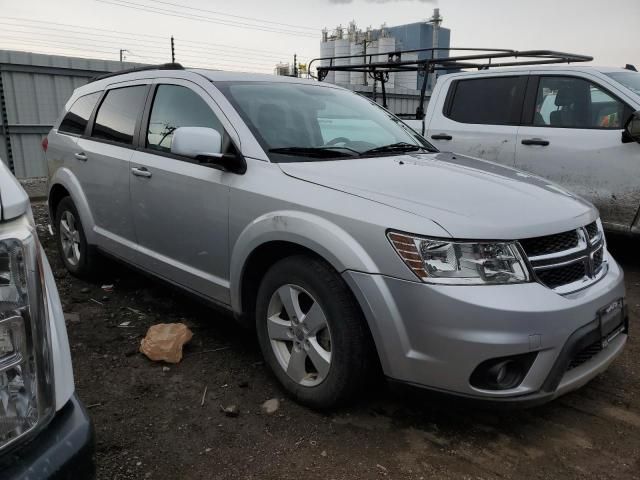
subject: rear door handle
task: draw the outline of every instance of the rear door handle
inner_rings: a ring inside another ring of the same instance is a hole
[[[547,146],[551,143],[549,141],[538,138],[534,138],[530,139],[524,139],[520,142],[524,145],[534,145],[543,146]]]
[[[148,178],[152,176],[152,173],[145,167],[135,167],[131,169],[132,174],[136,176]]]
[[[84,152],[74,153],[75,158],[82,161],[87,161],[87,156]]]
[[[447,134],[442,133],[440,134],[435,134],[431,136],[432,139],[437,140],[452,140],[453,137],[452,136]]]

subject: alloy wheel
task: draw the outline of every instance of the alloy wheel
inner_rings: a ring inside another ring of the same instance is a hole
[[[315,386],[321,383],[328,375],[331,364],[331,336],[325,313],[314,297],[301,287],[293,284],[286,284],[277,289],[273,294],[269,302],[267,313],[267,330],[271,345],[276,358],[281,367],[292,380],[303,386]]]
[[[59,231],[64,258],[70,265],[74,266],[78,265],[80,258],[80,233],[78,229],[75,217],[72,212],[67,210],[63,212],[60,220]]]

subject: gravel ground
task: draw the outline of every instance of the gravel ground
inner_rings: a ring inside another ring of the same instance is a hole
[[[89,284],[68,275],[57,258],[54,241],[46,232],[46,206],[35,202],[34,212],[42,241],[54,269],[65,311],[73,358],[77,390],[90,412],[96,427],[98,479],[200,479],[223,478],[264,479],[461,478],[471,479],[520,478],[640,478],[640,340],[633,335],[624,353],[609,370],[582,389],[541,407],[527,410],[482,410],[476,405],[445,401],[417,391],[380,387],[364,394],[362,400],[351,408],[329,413],[315,413],[287,399],[261,360],[255,337],[238,327],[228,314],[208,308],[182,292],[108,261],[101,278]],[[180,364],[168,366],[151,362],[136,351],[149,325],[161,322],[185,322],[195,334]],[[632,332],[637,331],[640,314],[640,257],[637,253],[638,240],[610,239],[611,250],[625,268]],[[271,398],[281,399],[278,411],[269,415],[262,411],[261,404]],[[220,408],[236,404],[240,416],[228,418]],[[114,284],[113,292],[104,292],[102,284]]]

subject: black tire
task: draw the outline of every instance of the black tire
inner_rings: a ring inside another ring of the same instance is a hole
[[[262,281],[257,295],[256,312],[256,323],[258,340],[265,360],[277,378],[289,394],[299,402],[312,408],[325,409],[339,406],[354,400],[377,369],[379,365],[374,355],[375,351],[368,327],[361,311],[351,292],[341,277],[330,265],[319,259],[303,254],[282,259],[269,269]],[[288,284],[292,284],[303,288],[321,306],[330,334],[330,344],[331,358],[328,372],[320,384],[312,386],[302,385],[291,378],[277,359],[269,335],[267,323],[267,313],[272,296],[276,294],[279,288]]]
[[[70,197],[65,197],[59,203],[56,210],[55,219],[55,227],[56,241],[60,258],[66,269],[75,276],[82,278],[91,278],[96,272],[96,266],[98,262],[98,258],[94,248],[88,245],[81,220],[75,205]],[[75,221],[75,228],[78,233],[78,242],[79,258],[76,263],[70,261],[63,248],[63,243],[61,229],[61,223],[67,212],[71,214]]]

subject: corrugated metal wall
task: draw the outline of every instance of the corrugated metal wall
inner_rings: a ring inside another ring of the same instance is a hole
[[[124,68],[130,68],[138,64],[124,62],[123,66],[117,61],[112,61],[59,56],[0,50],[0,157],[8,165],[18,178],[46,176],[47,172],[45,160],[41,147],[41,141],[51,128],[74,89],[86,83],[94,76]]]

